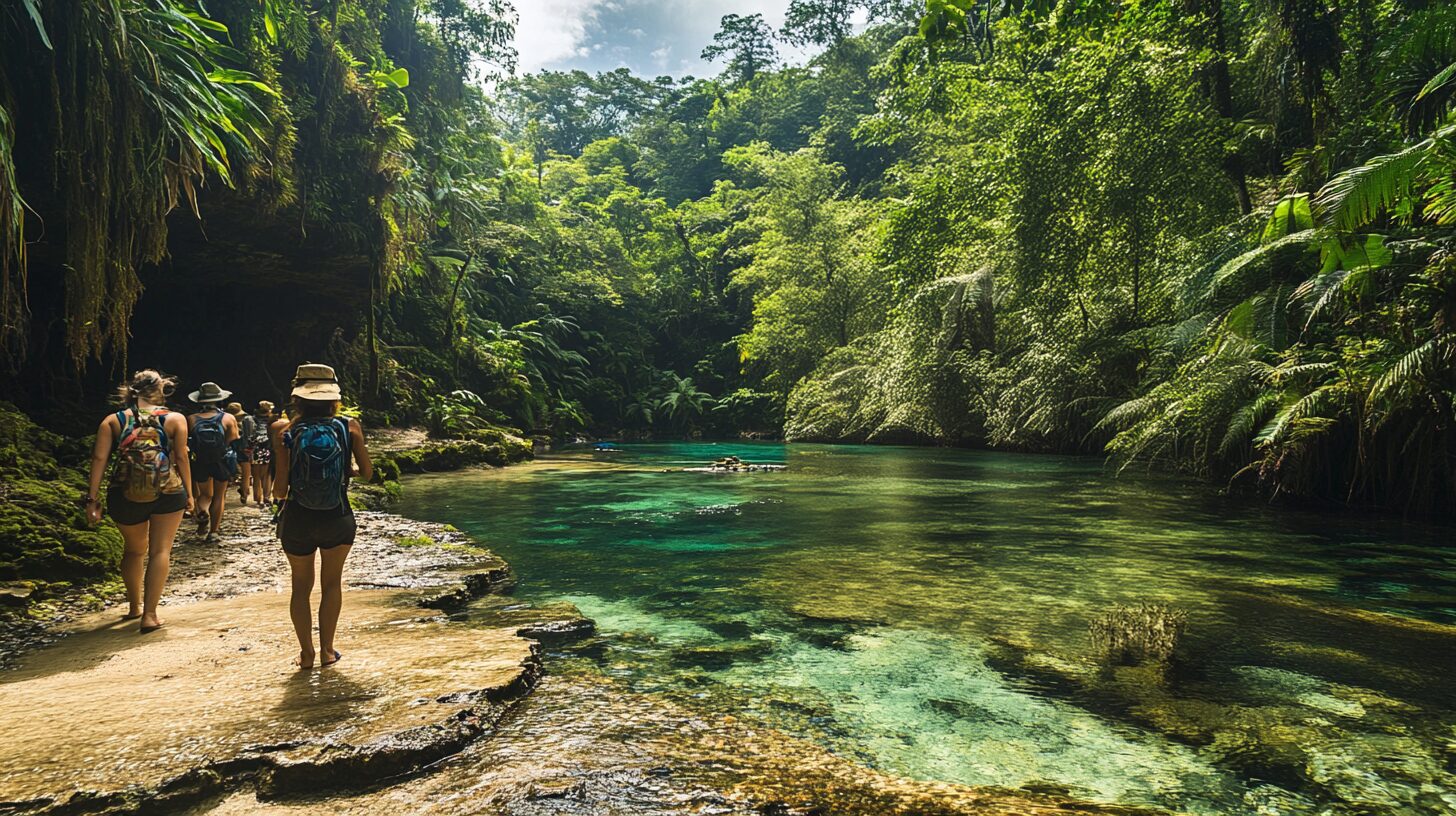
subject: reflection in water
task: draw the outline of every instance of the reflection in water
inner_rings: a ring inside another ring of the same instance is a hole
[[[605,638],[585,648],[597,670],[645,692],[708,712],[742,715],[812,739],[863,765],[920,779],[1058,790],[1099,801],[1157,805],[1198,813],[1456,813],[1456,724],[1449,678],[1456,655],[1456,557],[1439,530],[1384,521],[1322,517],[1241,504],[1171,479],[1112,479],[1090,460],[941,450],[801,446],[680,444],[631,446],[608,464],[584,453],[507,471],[412,481],[404,511],[462,526],[510,560],[530,600],[571,600],[598,623]],[[1117,604],[1166,603],[1189,612],[1188,627],[1171,667],[1102,666],[1087,626]],[[791,465],[786,473],[720,474],[661,472],[728,454]]]

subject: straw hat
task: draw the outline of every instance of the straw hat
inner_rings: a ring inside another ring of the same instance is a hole
[[[297,367],[293,383],[292,396],[312,400],[340,400],[342,396],[339,384],[333,368],[327,365],[317,364],[304,364]]]
[[[191,392],[188,399],[194,403],[203,404],[222,402],[231,396],[232,392],[221,388],[215,382],[204,382],[197,391]]]

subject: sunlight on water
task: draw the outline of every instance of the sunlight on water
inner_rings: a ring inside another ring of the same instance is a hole
[[[687,443],[631,446],[601,462],[585,451],[519,469],[413,480],[406,492],[405,512],[451,522],[475,534],[512,563],[528,600],[569,600],[597,622],[604,639],[583,652],[603,672],[645,691],[710,711],[738,714],[817,741],[866,766],[920,779],[1062,791],[1096,801],[1153,805],[1200,813],[1456,814],[1456,719],[1448,677],[1456,665],[1456,559],[1443,531],[1385,520],[1318,516],[1219,498],[1202,486],[1169,479],[1111,479],[1092,460],[943,450]],[[1165,665],[1107,665],[1088,627],[1118,605],[1161,603],[1186,611],[1188,626]],[[663,472],[729,455],[790,465],[784,473],[720,474]]]

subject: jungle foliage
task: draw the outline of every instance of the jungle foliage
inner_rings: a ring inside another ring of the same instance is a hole
[[[335,231],[361,248],[369,297],[359,326],[342,326],[333,353],[372,412],[462,430],[490,421],[556,434],[784,434],[793,439],[916,442],[1110,454],[1120,466],[1176,468],[1285,495],[1427,512],[1456,500],[1456,244],[1456,6],[1405,0],[1268,3],[1264,0],[1013,0],[792,0],[781,31],[756,16],[728,15],[703,54],[724,68],[716,78],[549,71],[509,77],[512,10],[501,0],[23,0],[0,15],[6,55],[0,59],[0,299],[10,360],[27,355],[27,257],[42,209],[66,242],[64,343],[75,366],[124,352],[138,269],[167,254],[167,212],[207,205],[219,185],[311,230]],[[41,173],[15,158],[32,123],[54,149]],[[781,44],[819,49],[807,65],[784,64]]]

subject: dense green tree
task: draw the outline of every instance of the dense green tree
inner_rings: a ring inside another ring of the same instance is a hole
[[[705,47],[700,54],[703,60],[716,61],[726,56],[730,58],[724,72],[735,81],[741,83],[750,81],[777,61],[777,53],[773,43],[772,29],[764,22],[762,14],[743,15],[729,14],[721,18],[719,31],[714,36],[713,43]]]

